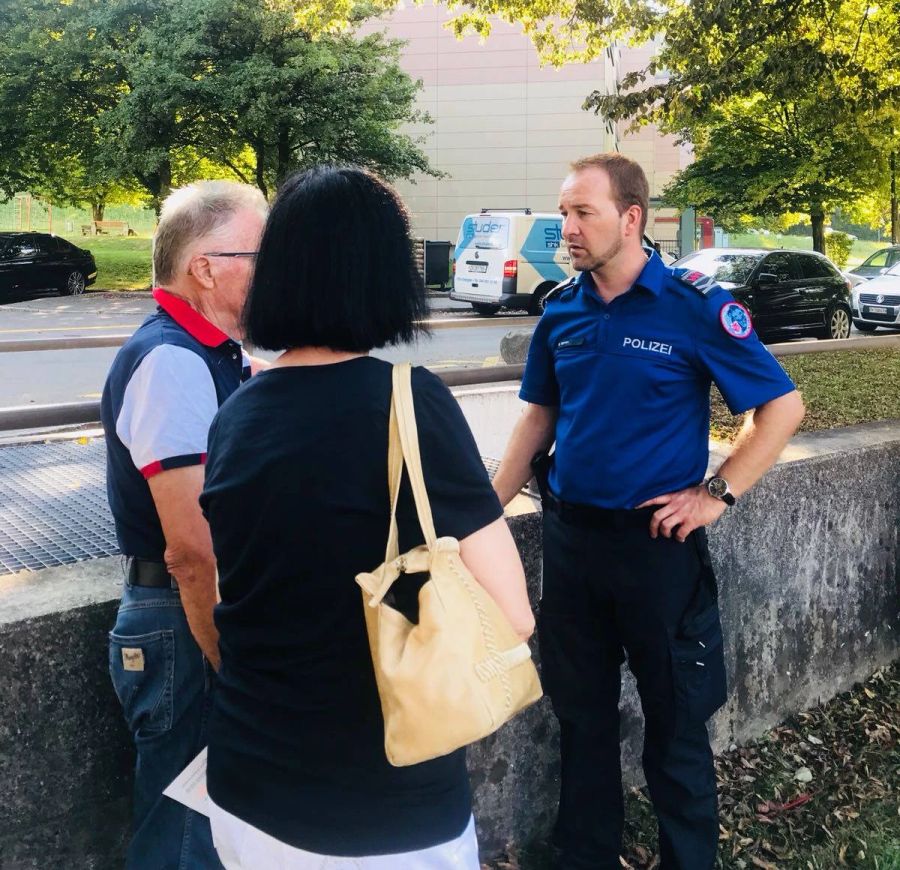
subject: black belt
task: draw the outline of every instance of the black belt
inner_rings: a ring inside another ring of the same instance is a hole
[[[601,528],[619,528],[644,525],[649,527],[649,521],[656,508],[655,506],[632,509],[607,509],[594,506],[567,502],[557,498],[548,488],[542,495],[542,505],[544,510],[554,513],[564,522],[574,525]]]
[[[130,561],[128,572],[128,583],[134,586],[177,589],[177,584],[174,577],[169,573],[165,563],[153,561],[133,557]]]

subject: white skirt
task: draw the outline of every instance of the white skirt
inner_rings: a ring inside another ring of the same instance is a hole
[[[293,847],[267,834],[219,807],[210,798],[209,803],[212,834],[215,847],[226,870],[479,870],[478,850],[474,819],[470,817],[469,824],[460,836],[451,841],[421,850],[387,855],[360,857],[337,857],[318,854]]]

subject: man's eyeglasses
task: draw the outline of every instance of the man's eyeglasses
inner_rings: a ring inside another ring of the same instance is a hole
[[[246,252],[207,252],[202,254],[202,256],[211,257],[227,257],[231,258],[238,257],[247,257],[254,258],[258,255],[258,251],[250,251]]]

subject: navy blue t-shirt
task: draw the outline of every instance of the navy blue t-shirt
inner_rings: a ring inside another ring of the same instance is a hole
[[[555,458],[549,482],[554,493],[564,501],[616,509],[630,509],[650,498],[700,483],[708,463],[711,383],[719,388],[732,413],[741,413],[794,390],[793,383],[753,330],[749,313],[724,289],[706,281],[701,289],[678,276],[653,252],[631,289],[607,304],[597,295],[590,272],[581,272],[576,283],[550,302],[535,329],[519,396],[529,403],[558,407]]]
[[[459,837],[469,821],[471,800],[463,750],[413,767],[393,768],[385,757],[383,725],[356,574],[376,568],[384,559],[389,523],[387,455],[391,365],[375,358],[363,357],[332,365],[276,368],[258,374],[222,406],[211,428],[202,505],[210,525],[219,571],[222,602],[215,609],[222,661],[209,738],[208,790],[216,804],[283,842],[315,853],[344,856],[387,854],[430,847]],[[423,466],[438,535],[464,538],[503,515],[458,403],[435,375],[416,367],[412,379]],[[405,477],[398,508],[401,549],[422,544],[409,484]]]

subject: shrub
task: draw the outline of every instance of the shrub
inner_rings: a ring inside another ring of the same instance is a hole
[[[848,261],[853,242],[849,235],[840,231],[836,231],[825,235],[825,247],[827,256],[841,269],[845,267]]]

